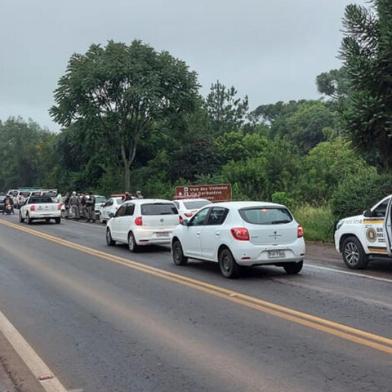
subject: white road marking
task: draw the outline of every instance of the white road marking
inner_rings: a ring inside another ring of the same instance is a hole
[[[0,310],[0,331],[5,337],[35,377],[46,392],[67,392],[67,391],[50,369],[43,361],[29,344],[11,323]],[[40,381],[40,378],[46,378],[44,379]]]
[[[364,274],[347,271],[342,270],[335,268],[326,267],[310,264],[305,264],[305,268],[310,268],[323,270],[333,272],[340,273],[353,276],[370,279],[378,281],[380,281],[388,283],[392,283],[392,279],[383,278]]]

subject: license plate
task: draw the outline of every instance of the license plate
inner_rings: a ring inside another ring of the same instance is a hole
[[[169,232],[160,232],[156,233],[157,237],[167,237],[169,236]]]
[[[285,252],[281,250],[272,250],[268,251],[268,257],[271,258],[284,258],[285,256]]]

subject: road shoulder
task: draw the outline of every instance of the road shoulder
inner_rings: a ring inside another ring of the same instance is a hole
[[[40,384],[35,378],[19,356],[6,339],[3,334],[0,333],[0,392],[43,392],[44,390]]]

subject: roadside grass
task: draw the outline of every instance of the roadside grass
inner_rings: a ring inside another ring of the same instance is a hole
[[[304,205],[294,210],[294,215],[297,221],[303,226],[305,239],[312,241],[332,242],[333,240],[335,218],[330,207],[326,206],[315,207],[308,205]]]

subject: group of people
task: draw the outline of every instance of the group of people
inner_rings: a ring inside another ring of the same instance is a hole
[[[66,194],[64,198],[64,205],[65,209],[64,213],[66,218],[76,219],[77,220],[81,219],[85,219],[89,222],[94,223],[96,219],[95,206],[95,197],[92,192],[88,193],[78,193],[74,191],[74,192]]]

